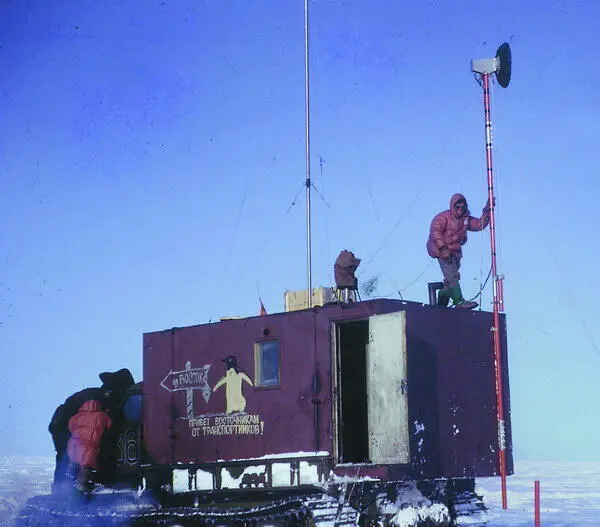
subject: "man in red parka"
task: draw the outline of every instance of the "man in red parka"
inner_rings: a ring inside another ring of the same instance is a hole
[[[427,249],[430,257],[437,258],[444,277],[444,285],[438,296],[438,305],[447,306],[451,297],[454,307],[460,308],[471,309],[477,306],[476,302],[465,300],[459,284],[460,276],[459,269],[462,256],[462,246],[467,242],[467,231],[481,231],[489,224],[490,213],[489,200],[483,210],[480,218],[471,217],[466,199],[462,194],[457,193],[452,196],[449,209],[436,215],[431,222],[429,238],[427,242]]]
[[[70,418],[68,425],[71,435],[68,443],[67,450],[70,461],[78,467],[76,488],[84,493],[88,491],[91,478],[91,469],[98,469],[98,460],[101,441],[104,434],[113,425],[107,411],[103,409],[100,401],[94,399],[84,402],[76,414]]]

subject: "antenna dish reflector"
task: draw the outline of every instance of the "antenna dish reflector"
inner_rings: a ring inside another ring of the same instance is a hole
[[[511,63],[512,65],[511,50],[509,44],[505,42],[506,43],[501,44],[497,51],[496,58],[497,63],[496,76],[501,87],[505,88],[509,85],[511,77]]]
[[[509,44],[505,42],[499,47],[495,58],[480,59],[472,60],[471,63],[471,68],[472,72],[482,75],[490,75],[495,73],[499,84],[505,88],[508,86],[511,76],[511,65],[512,61],[511,56],[511,52]]]

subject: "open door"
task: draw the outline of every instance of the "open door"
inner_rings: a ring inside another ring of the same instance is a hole
[[[367,349],[367,383],[369,460],[375,464],[409,464],[408,406],[406,352],[406,312],[400,311],[382,315],[369,316],[369,331]]]
[[[336,324],[336,341],[334,390],[336,394],[334,418],[336,434],[336,439],[334,445],[336,461],[340,463],[369,463],[367,392],[367,361],[366,357],[369,331],[368,319],[363,320],[347,321]]]

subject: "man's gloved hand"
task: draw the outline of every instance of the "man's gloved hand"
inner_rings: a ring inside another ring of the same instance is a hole
[[[490,202],[489,197],[483,209],[485,211],[483,212],[489,213],[491,209],[490,204]],[[495,196],[493,200],[493,204],[495,207]]]

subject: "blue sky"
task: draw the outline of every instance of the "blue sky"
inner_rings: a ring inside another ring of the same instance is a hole
[[[0,346],[4,372],[0,377],[0,454],[41,454],[53,451],[46,427],[55,406],[81,387],[98,385],[98,372],[127,367],[140,379],[142,332],[211,321],[223,316],[257,314],[259,295],[270,313],[283,310],[283,292],[306,287],[304,192],[304,3],[296,0],[219,1],[9,2],[0,2]],[[445,208],[454,191],[467,194],[472,212],[478,213],[486,198],[482,91],[470,73],[470,59],[493,57],[500,42],[509,41],[513,52],[513,78],[508,89],[492,87],[499,257],[498,270],[505,275],[505,303],[508,321],[514,447],[516,459],[599,461],[600,333],[594,319],[598,314],[596,204],[599,200],[597,130],[599,123],[600,6],[592,2],[372,2],[315,0],[311,5],[311,117],[313,197],[313,285],[331,285],[333,261],[344,247],[361,257],[360,279],[379,278],[377,295],[427,302],[427,284],[441,274],[424,249],[431,217]],[[470,235],[462,270],[464,294],[475,294],[490,268],[488,232]],[[483,293],[483,308],[491,310],[491,287]]]

